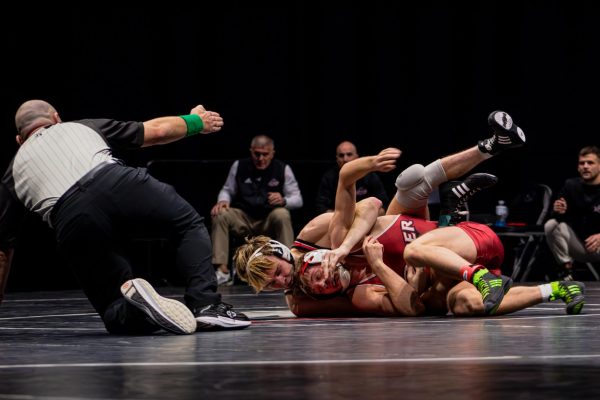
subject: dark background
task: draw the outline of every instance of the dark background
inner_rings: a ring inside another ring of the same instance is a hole
[[[527,146],[488,161],[477,170],[498,174],[501,182],[474,202],[475,211],[492,212],[497,198],[509,199],[532,182],[544,182],[557,191],[565,178],[576,175],[577,151],[585,145],[599,142],[596,128],[598,115],[600,12],[593,1],[539,1],[433,2],[364,2],[354,6],[341,2],[312,5],[293,0],[274,5],[258,2],[195,2],[195,8],[167,2],[160,7],[125,7],[109,9],[104,3],[59,10],[53,7],[16,6],[16,13],[2,13],[0,27],[2,61],[0,167],[4,170],[16,150],[13,114],[22,102],[37,97],[53,103],[64,120],[100,117],[128,120],[144,120],[159,116],[185,114],[198,103],[221,113],[226,123],[222,133],[191,138],[172,144],[120,155],[132,165],[144,165],[152,159],[231,160],[248,155],[250,138],[261,133],[275,138],[277,157],[291,162],[301,160],[333,160],[336,144],[345,139],[354,141],[363,155],[376,153],[384,147],[395,146],[404,150],[399,169],[416,162],[427,163],[438,157],[472,145],[489,135],[486,119],[491,110],[507,110],[527,134]],[[34,218],[22,236],[11,288],[43,286],[58,275],[51,236]],[[188,181],[196,195],[213,204],[227,170],[216,173],[189,174]],[[307,193],[304,201],[311,204],[314,194]],[[27,271],[18,271],[18,264],[27,264]],[[394,176],[383,177],[390,187]]]

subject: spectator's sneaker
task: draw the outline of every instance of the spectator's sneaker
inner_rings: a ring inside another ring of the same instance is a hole
[[[231,270],[230,276],[228,280],[218,286],[224,286],[229,287],[234,285],[235,283],[236,272],[235,268]]]
[[[231,274],[222,272],[220,269],[217,269],[216,272],[217,282],[219,286],[226,285],[227,282],[230,281],[231,277]]]
[[[585,295],[584,297],[585,286],[582,282],[572,281],[560,281],[551,283],[553,290],[553,292],[548,300],[553,301],[559,299],[563,300],[567,306],[566,310],[567,314],[579,314],[581,311],[585,303]]]
[[[512,284],[512,279],[503,275],[498,276],[491,273],[485,267],[475,272],[473,276],[473,283],[480,293],[481,293],[484,304],[484,311],[486,315],[491,315],[495,314],[504,296],[508,291]]]
[[[233,276],[232,278],[231,278],[223,283],[218,286],[221,286],[228,287],[233,286],[234,282]]]
[[[454,225],[466,219],[468,212],[465,207],[468,201],[473,195],[482,190],[497,184],[498,178],[492,174],[482,173],[477,173],[469,176],[462,182],[460,182],[444,193],[443,205],[443,209],[440,213],[439,226]]]
[[[170,299],[160,296],[148,282],[140,278],[125,281],[121,287],[121,291],[125,299],[130,303],[142,311],[155,323],[167,331],[178,334],[190,334],[196,331],[197,324],[193,314],[184,304],[176,300]]]
[[[234,311],[231,305],[224,303],[215,303],[193,311],[197,322],[198,330],[213,329],[241,329],[249,326],[251,322],[245,314]]]
[[[495,134],[490,138],[482,140],[478,142],[478,147],[481,152],[493,155],[497,154],[503,150],[523,146],[526,141],[525,135],[521,128],[514,124],[512,118],[506,112],[500,111],[493,111],[488,118],[488,122]]]

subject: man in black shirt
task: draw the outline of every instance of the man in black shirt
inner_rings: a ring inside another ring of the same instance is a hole
[[[572,280],[572,266],[574,260],[584,262],[600,262],[600,149],[595,146],[587,146],[579,151],[578,172],[580,177],[567,179],[553,205],[553,218],[547,221],[545,225],[545,233],[548,244],[556,260],[563,266],[565,277]]]
[[[322,176],[318,190],[316,201],[316,211],[318,215],[327,212],[332,212],[335,208],[335,198],[339,176],[339,171],[344,164],[359,157],[356,147],[352,142],[347,141],[343,141],[336,147],[336,158],[337,166],[330,169]],[[380,211],[380,215],[384,214],[389,201],[388,197],[381,180],[376,172],[371,172],[356,182],[356,192],[357,202],[368,197],[376,197],[381,200],[383,205]]]

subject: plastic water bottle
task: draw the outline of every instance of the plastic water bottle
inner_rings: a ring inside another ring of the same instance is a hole
[[[506,223],[508,214],[509,212],[508,208],[505,204],[504,200],[499,200],[498,203],[495,208],[496,218],[495,226],[500,227],[506,227]]]

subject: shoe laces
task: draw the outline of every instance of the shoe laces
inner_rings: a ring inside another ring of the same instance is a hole
[[[475,285],[481,294],[484,301],[489,295],[491,290],[495,287],[502,287],[502,279],[488,272],[481,276],[480,276]]]
[[[218,303],[216,303],[205,306],[200,308],[198,312],[202,312],[208,310],[220,310],[225,312],[233,308],[234,307],[230,304],[222,302]]]
[[[580,287],[578,285],[564,281],[559,284],[559,297],[567,303],[569,303],[573,301],[575,297],[582,294]]]
[[[481,279],[477,282],[476,286],[478,290],[481,294],[484,301],[488,296],[490,291],[490,287],[489,284],[482,279]]]
[[[212,307],[219,310],[226,311],[231,309],[234,307],[230,304],[222,302],[214,304],[213,303]]]
[[[456,202],[455,205],[455,212],[460,212],[460,208],[464,207],[465,203],[476,193],[482,190],[482,187],[478,186],[472,187],[468,186],[464,181],[451,189],[450,193],[454,198]]]

